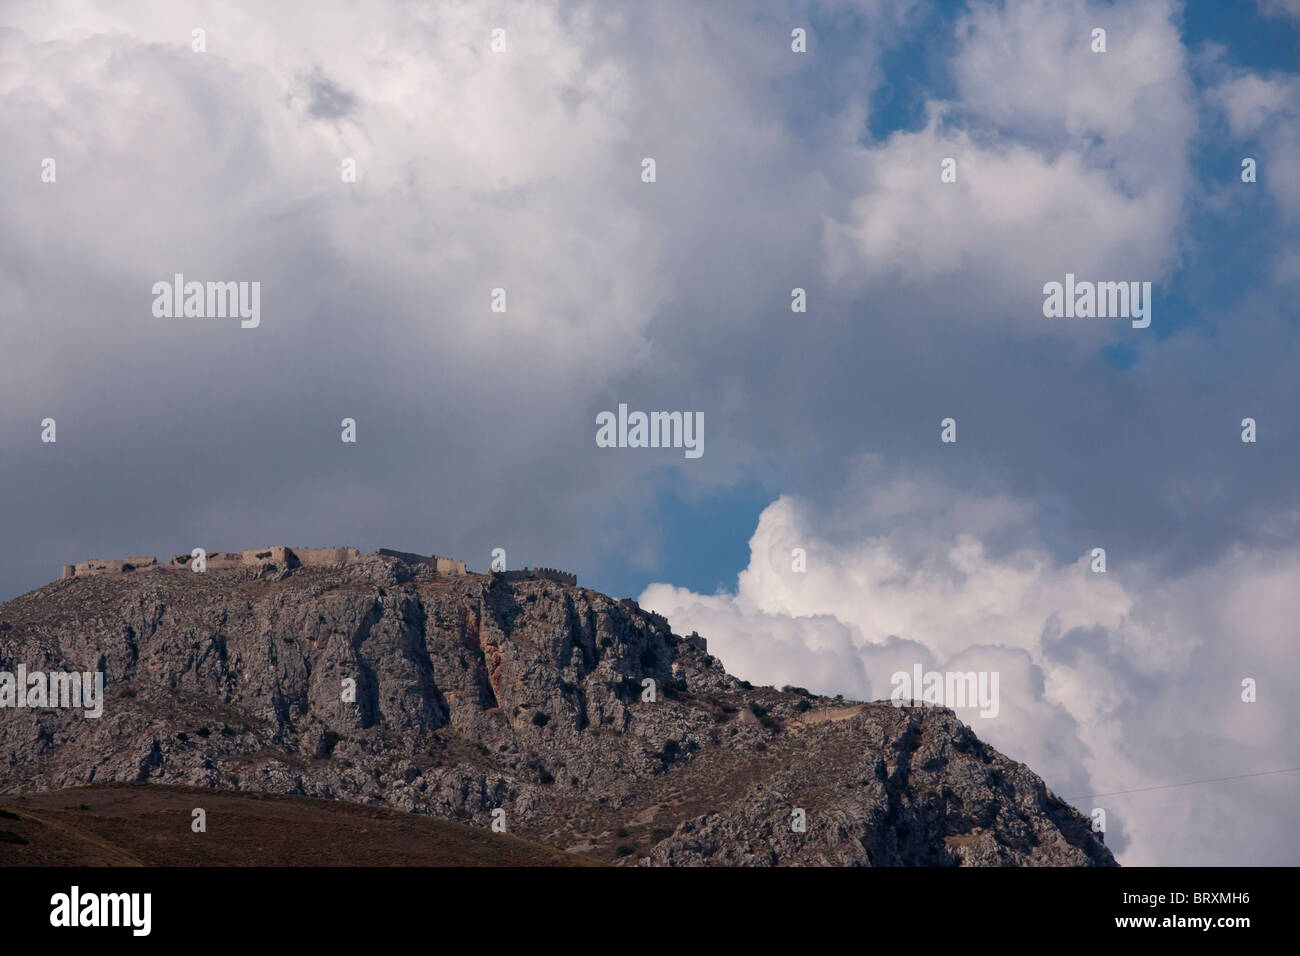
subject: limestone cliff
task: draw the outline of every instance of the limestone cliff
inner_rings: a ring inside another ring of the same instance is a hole
[[[96,720],[62,709],[0,709],[0,791],[22,792],[104,781],[144,781],[336,798],[489,825],[493,809],[504,808],[510,832],[594,857],[650,865],[1113,865],[1113,859],[1080,814],[1051,795],[1032,771],[991,749],[948,710],[843,701],[750,686],[728,675],[700,641],[675,636],[657,615],[569,583],[438,572],[437,565],[385,553],[317,567],[274,559],[197,574],[164,565],[69,577],[0,606],[0,670],[103,670],[107,687],[104,714]],[[806,833],[790,829],[795,807],[806,813]],[[645,678],[655,680],[656,701],[641,699]],[[356,681],[355,702],[343,690],[347,679]]]

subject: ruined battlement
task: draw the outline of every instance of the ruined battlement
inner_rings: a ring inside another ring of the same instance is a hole
[[[264,563],[277,563],[288,567],[309,566],[327,566],[346,562],[360,556],[356,548],[326,549],[292,549],[282,545],[258,549],[247,549],[237,552],[209,552],[204,555],[206,570],[224,570],[247,567],[257,567]],[[172,557],[169,566],[189,568],[194,559],[191,554],[179,554]]]
[[[328,567],[350,564],[369,556],[352,547],[326,548],[292,548],[285,546],[272,546],[232,552],[209,552],[204,555],[205,570],[226,570],[256,567],[270,563],[290,568],[305,567]],[[75,565],[63,565],[61,579],[98,575],[128,573],[145,569],[174,569],[189,568],[194,559],[191,553],[174,555],[166,565],[160,565],[154,556],[86,560]],[[438,574],[463,575],[467,573],[465,563],[455,559],[436,556],[424,556],[380,548],[374,555],[397,558],[407,564],[429,564]]]
[[[440,574],[463,575],[467,574],[465,562],[455,559],[434,555],[427,556],[381,548],[375,553],[382,556],[393,557],[409,565],[418,564],[428,564],[434,567],[435,572]]]
[[[151,555],[118,559],[90,559],[77,564],[63,566],[61,578],[65,579],[77,576],[124,573],[139,569],[157,566],[157,559]]]
[[[551,568],[525,568],[521,570],[509,571],[491,571],[490,575],[494,580],[513,581],[536,580],[549,580],[572,586],[577,586],[577,575]]]
[[[671,632],[671,628],[666,618],[661,614],[641,608],[638,602],[631,598],[623,598],[618,602],[628,608],[636,611],[660,626],[665,630]]]

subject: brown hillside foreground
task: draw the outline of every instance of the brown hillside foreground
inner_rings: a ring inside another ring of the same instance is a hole
[[[586,859],[482,827],[339,801],[146,784],[92,785],[23,796],[0,795],[0,866],[560,866],[593,865]],[[192,810],[199,806],[206,811],[207,833],[191,832]]]

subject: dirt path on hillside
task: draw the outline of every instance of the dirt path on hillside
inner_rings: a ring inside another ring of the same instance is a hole
[[[842,721],[853,717],[861,713],[865,710],[866,705],[860,704],[849,706],[828,708],[804,714],[790,721],[791,725],[800,727]]]

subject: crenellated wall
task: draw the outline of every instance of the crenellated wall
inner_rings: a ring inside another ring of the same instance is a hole
[[[536,580],[543,579],[573,586],[577,585],[577,575],[551,568],[525,568],[520,570],[510,571],[490,571],[491,576],[495,579],[507,581]]]
[[[441,574],[464,575],[467,573],[466,564],[462,561],[446,557],[434,556],[431,559],[437,573]]]
[[[631,598],[622,598],[618,603],[635,610],[661,626],[665,630],[671,631],[671,628],[666,618],[661,614],[641,608],[638,602]]]

